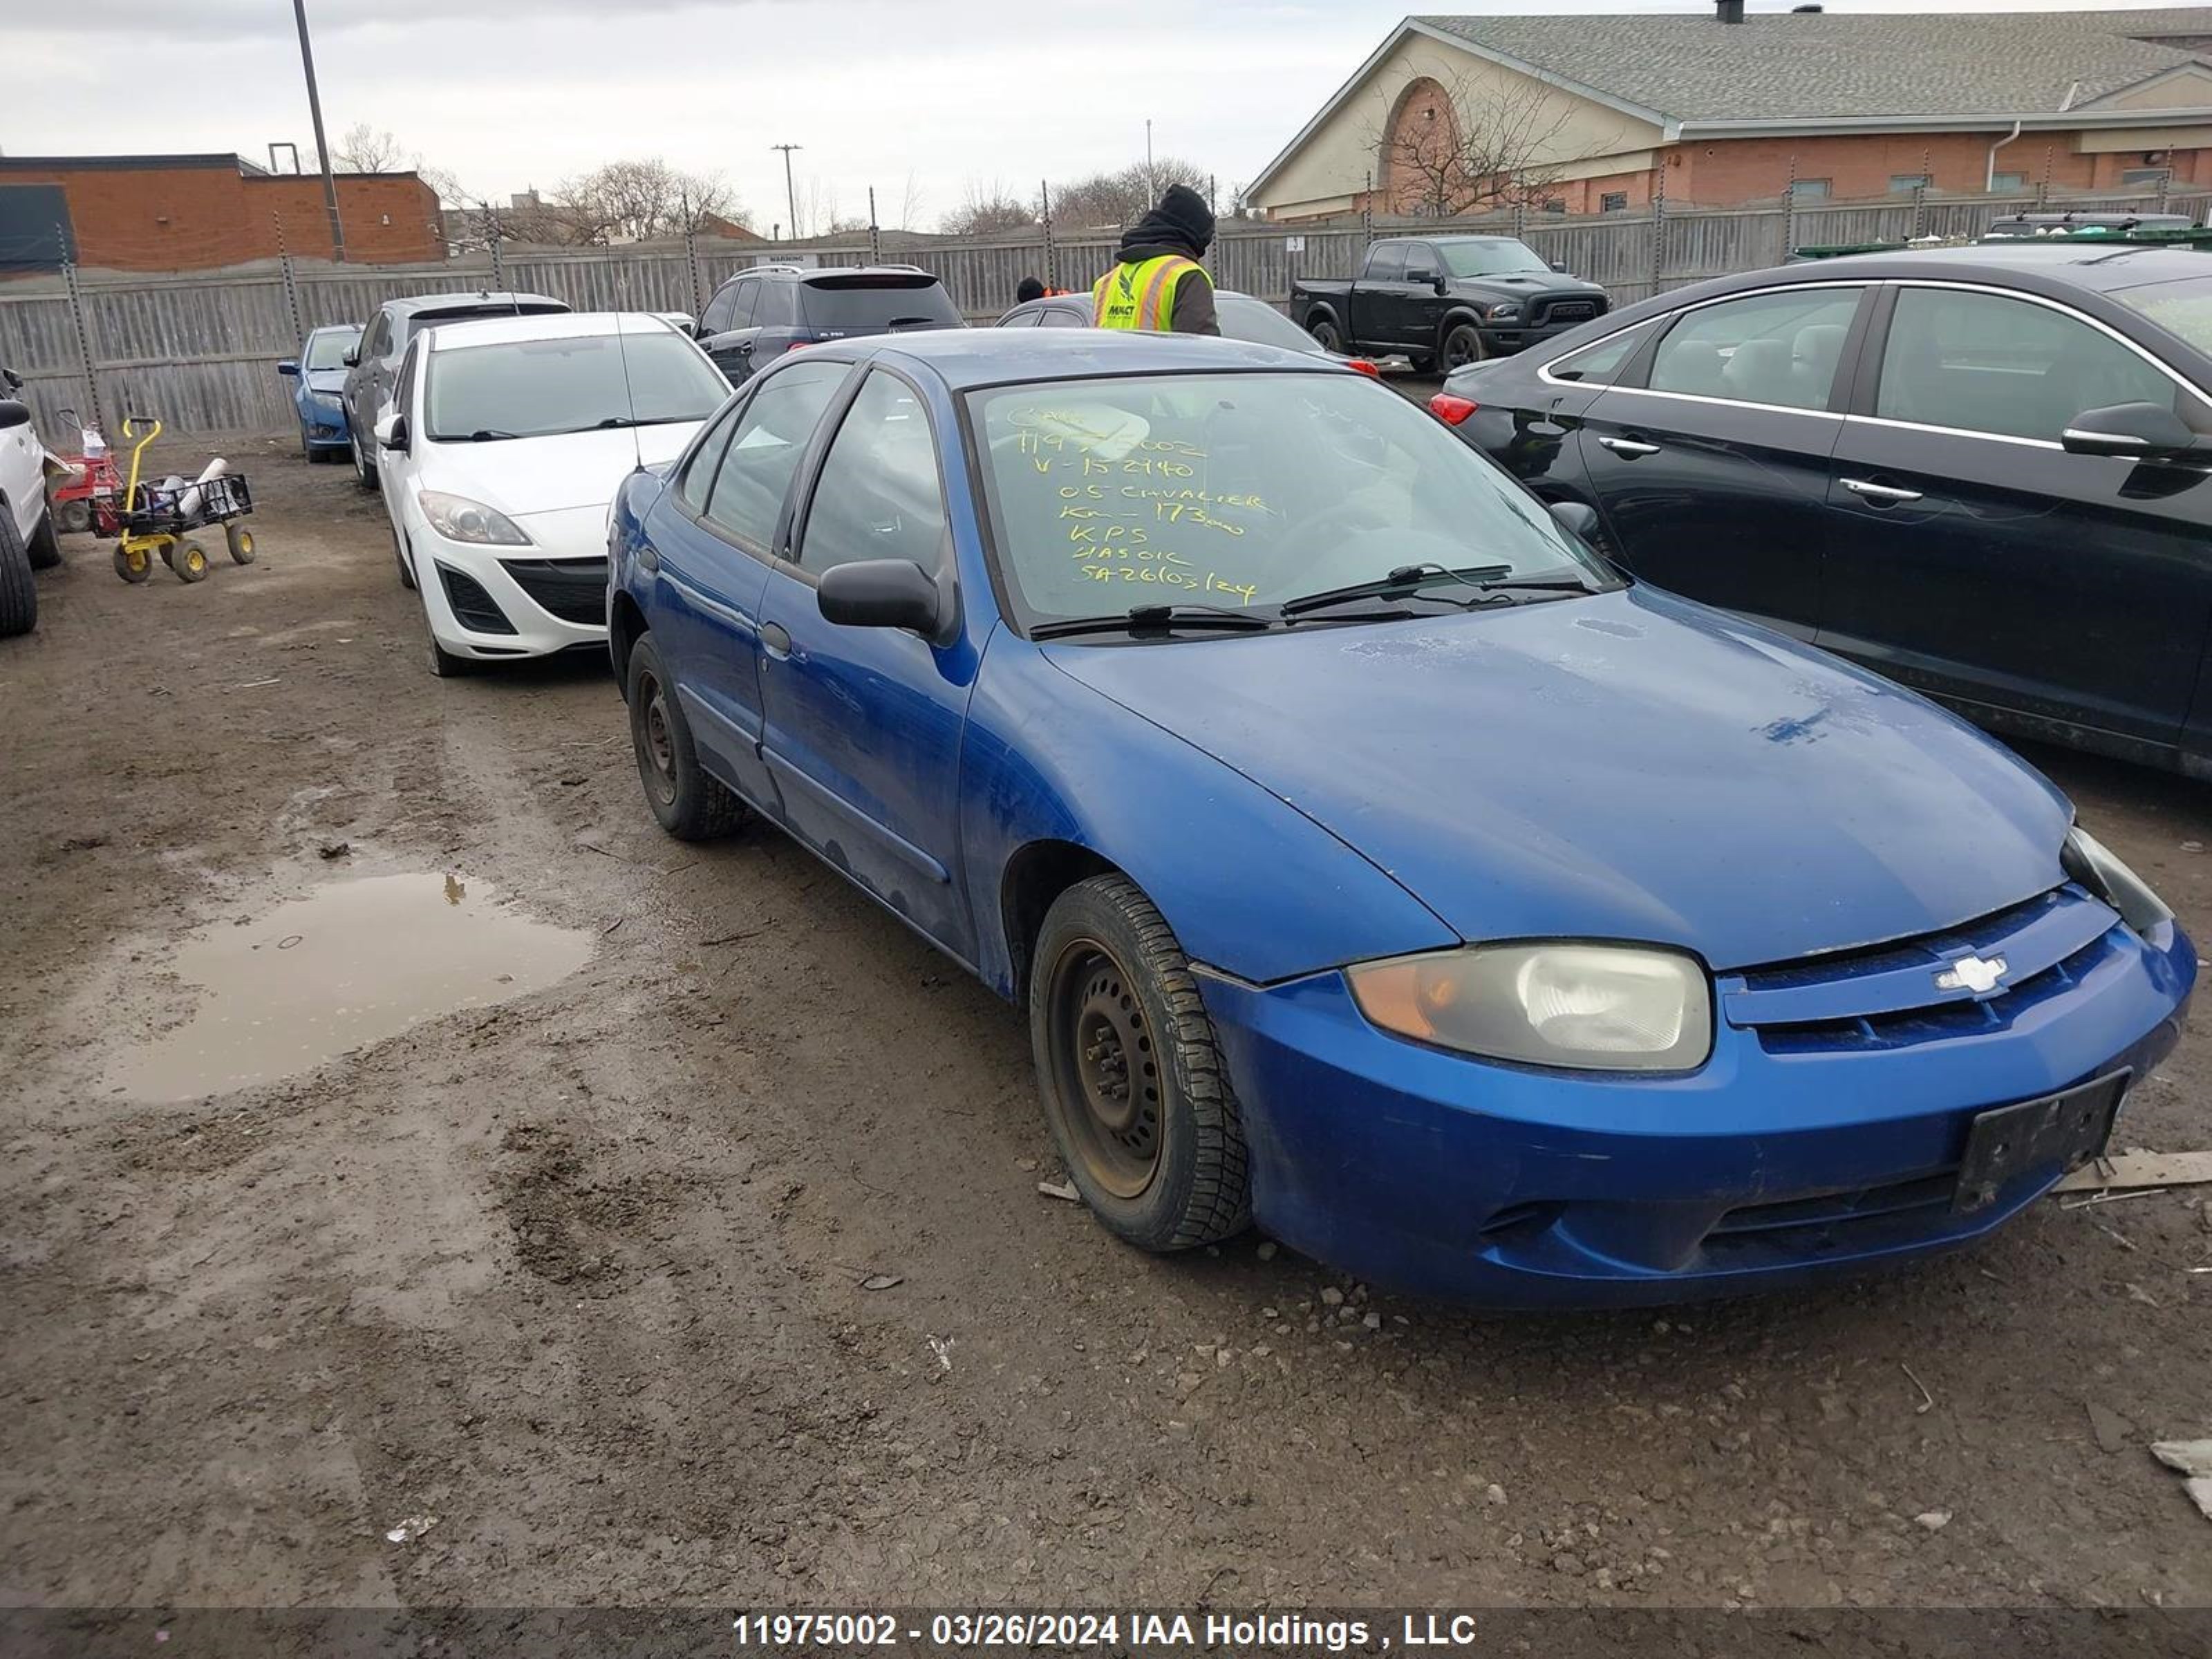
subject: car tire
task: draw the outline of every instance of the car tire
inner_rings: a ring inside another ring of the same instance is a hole
[[[398,532],[395,529],[392,533],[395,559],[403,588],[407,591],[416,591],[417,584],[406,556]]]
[[[76,498],[58,504],[55,510],[57,528],[60,533],[86,533],[93,529],[94,517],[91,502],[85,498]]]
[[[625,689],[636,764],[649,807],[665,831],[682,841],[702,841],[721,837],[738,829],[750,815],[750,810],[731,790],[701,768],[688,725],[650,633],[641,635],[631,647]]]
[[[475,672],[477,665],[475,660],[447,652],[440,643],[434,634],[428,634],[427,664],[434,678],[447,679],[469,677]]]
[[[1241,1114],[1213,1028],[1186,957],[1165,921],[1140,888],[1114,873],[1085,879],[1062,894],[1047,915],[1033,954],[1029,1005],[1033,1050],[1048,1126],[1076,1188],[1103,1225],[1127,1243],[1156,1253],[1183,1250],[1233,1237],[1250,1223],[1249,1164]]]
[[[63,562],[63,553],[58,537],[58,526],[54,510],[50,502],[38,524],[33,529],[25,549],[32,569],[44,569],[57,567]]]
[[[351,460],[357,484],[364,489],[375,488],[378,481],[377,468],[366,459],[356,432],[349,432],[349,441]]]
[[[1324,313],[1310,318],[1308,325],[1308,333],[1324,351],[1341,353],[1346,349],[1342,332],[1333,318]]]
[[[1443,337],[1437,366],[1447,375],[1458,369],[1484,360],[1488,354],[1479,330],[1471,323],[1461,323],[1449,329]]]
[[[9,508],[0,501],[0,638],[29,633],[37,624],[37,592],[27,553]]]
[[[301,454],[303,461],[312,465],[318,459],[317,454],[310,442],[307,425],[303,420],[299,426]]]

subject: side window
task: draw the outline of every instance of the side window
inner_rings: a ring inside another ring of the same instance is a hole
[[[1080,309],[1055,305],[1041,308],[1040,326],[1050,328],[1090,327],[1093,319],[1088,305]]]
[[[716,527],[755,552],[769,552],[788,485],[819,421],[851,365],[823,361],[793,365],[763,384],[742,411],[708,492],[703,516]]]
[[[1650,336],[1651,325],[1649,322],[1629,328],[1609,338],[1563,357],[1546,367],[1546,371],[1553,379],[1599,386],[1610,385]]]
[[[1406,264],[1406,246],[1401,243],[1385,243],[1376,246],[1370,252],[1363,279],[1370,282],[1386,282],[1401,280]]]
[[[1650,389],[1803,410],[1825,410],[1862,289],[1852,287],[1795,289],[1755,295],[1686,312],[1668,333],[1655,355],[1649,380]]]
[[[393,407],[396,411],[411,416],[413,392],[422,352],[418,343],[411,346],[402,360],[393,398]]]
[[[678,481],[677,494],[678,501],[686,511],[695,515],[703,511],[709,489],[740,406],[735,400],[706,428]]]
[[[388,313],[380,310],[374,319],[366,339],[359,350],[358,356],[363,364],[381,359],[385,356],[391,332],[391,319]]]
[[[1004,319],[1000,325],[1006,327],[1035,327],[1039,325],[1043,307],[1024,311],[1019,310]]]
[[[799,567],[814,574],[843,563],[872,559],[905,559],[934,570],[947,519],[927,413],[910,387],[890,373],[874,369],[863,384],[823,461],[798,555]]]
[[[792,326],[799,321],[798,305],[799,284],[788,279],[762,278],[756,285],[759,292],[758,304],[750,319],[750,325],[763,327]]]
[[[732,325],[730,319],[734,311],[739,283],[734,279],[717,289],[701,314],[699,327],[701,334],[709,336],[726,331]]]
[[[1415,243],[1407,245],[1405,251],[1404,279],[1409,282],[1429,282],[1443,272],[1443,268],[1436,249],[1431,245]]]
[[[2135,401],[2175,407],[2176,384],[2140,356],[2081,319],[2035,303],[1989,294],[1907,287],[1898,292],[1882,362],[1875,413],[1880,416],[1923,424],[2057,442],[2068,422],[2084,410]]]
[[[765,285],[765,279],[756,276],[739,277],[732,286],[732,311],[726,328],[734,330],[752,326],[757,319],[756,314],[760,295]]]

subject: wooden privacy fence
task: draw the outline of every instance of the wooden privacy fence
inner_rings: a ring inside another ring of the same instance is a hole
[[[696,312],[722,279],[764,258],[805,258],[827,266],[871,263],[866,234],[831,243],[767,246],[704,241],[587,251],[507,247],[435,264],[372,267],[283,259],[221,272],[152,276],[73,270],[0,288],[0,363],[21,374],[41,428],[61,441],[63,408],[102,414],[112,438],[125,410],[155,414],[176,431],[285,431],[294,423],[289,385],[275,370],[312,328],[364,319],[386,298],[490,286],[544,293],[579,308]],[[2031,198],[1939,198],[1925,194],[1869,204],[1715,210],[1669,209],[1568,219],[1529,211],[1450,221],[1338,222],[1310,227],[1227,223],[1207,262],[1220,285],[1283,304],[1295,279],[1352,276],[1376,235],[1482,230],[1520,235],[1540,255],[1609,289],[1619,306],[1716,276],[1777,264],[1792,247],[1979,234],[1993,218],[2038,206]],[[1109,266],[1117,237],[1106,230],[1046,237],[1035,231],[988,238],[900,238],[881,255],[935,272],[970,321],[988,322],[1012,304],[1019,279],[1033,275],[1067,288],[1085,288]],[[2212,194],[2175,195],[2154,205],[2203,221]],[[2133,195],[2049,205],[2149,210],[2151,198]]]

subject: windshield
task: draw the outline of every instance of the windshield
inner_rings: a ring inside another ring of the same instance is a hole
[[[812,329],[852,332],[881,331],[892,327],[958,327],[963,320],[940,283],[933,277],[892,276],[803,283],[805,323]]]
[[[702,420],[728,397],[728,384],[694,346],[671,333],[659,331],[626,336],[593,335],[482,344],[438,350],[431,356],[426,395],[427,434],[432,441],[468,440],[479,432],[514,437],[532,437],[617,425]]]
[[[309,337],[304,366],[309,371],[340,369],[344,367],[344,356],[359,338],[359,328],[319,331]]]
[[[2163,328],[2178,336],[2206,355],[2212,355],[2212,276],[2150,284],[2117,291],[2115,296]]]
[[[1534,499],[1407,400],[1359,375],[1292,373],[1112,378],[987,389],[969,395],[985,463],[998,557],[1028,622],[1115,614],[1140,605],[1197,604],[1267,612],[1288,599],[1384,579],[1412,564],[1480,571],[1484,579],[1550,579],[1599,587],[1613,581]],[[1476,590],[1442,576],[1423,595],[1462,601]]]
[[[1437,245],[1448,270],[1453,276],[1468,278],[1528,272],[1548,272],[1551,267],[1525,244],[1511,238],[1448,240]]]
[[[1223,337],[1232,339],[1270,345],[1309,355],[1321,355],[1322,349],[1315,339],[1266,302],[1245,295],[1217,294],[1217,310]]]

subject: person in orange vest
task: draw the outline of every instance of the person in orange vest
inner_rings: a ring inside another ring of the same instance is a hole
[[[1124,233],[1117,252],[1117,264],[1093,285],[1094,323],[1097,327],[1218,335],[1220,331],[1212,278],[1200,263],[1216,233],[1215,216],[1202,197],[1185,185],[1175,184],[1165,191],[1158,204]]]

